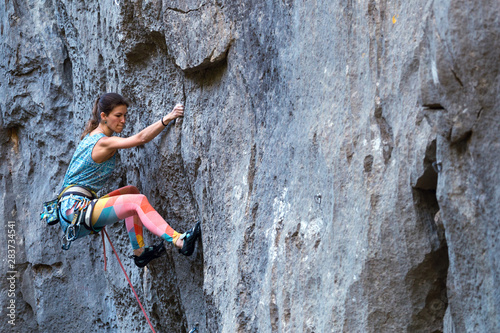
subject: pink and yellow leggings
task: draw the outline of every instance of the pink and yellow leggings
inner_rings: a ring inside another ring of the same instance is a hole
[[[118,221],[124,219],[128,233],[133,249],[137,249],[144,247],[143,234],[143,226],[156,235],[169,242],[175,243],[181,235],[172,228],[154,209],[150,204],[145,195],[141,194],[135,186],[127,186],[111,192],[98,200],[95,205],[92,214],[92,223],[93,227],[98,228],[113,224]]]

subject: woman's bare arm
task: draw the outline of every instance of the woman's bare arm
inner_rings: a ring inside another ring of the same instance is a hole
[[[130,148],[145,144],[155,138],[165,127],[160,120],[144,129],[135,135],[125,138],[113,136],[109,137],[104,137],[97,142],[92,152],[92,159],[98,163],[100,163],[108,159],[119,149],[123,149]],[[170,113],[163,117],[163,121],[166,125],[171,121],[179,117],[183,116],[184,107],[178,104]]]

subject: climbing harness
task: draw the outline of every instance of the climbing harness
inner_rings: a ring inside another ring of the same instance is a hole
[[[82,221],[82,217],[81,211],[86,210],[85,218],[83,221],[86,223],[83,225],[94,233],[99,231],[93,229],[90,222],[91,214],[92,209],[88,210],[85,209],[89,206],[89,201],[93,207],[96,201],[97,196],[94,191],[81,186],[73,185],[65,187],[57,197],[58,198],[42,203],[42,211],[40,215],[41,220],[45,221],[49,225],[53,225],[58,224],[61,220],[71,225],[66,230],[65,236],[66,241],[63,245],[63,249],[67,250],[71,241],[77,238],[78,232],[78,228]],[[76,201],[72,209],[77,212],[74,216],[73,221],[68,221],[59,211],[61,202],[69,199],[75,199]]]
[[[40,215],[41,220],[45,221],[49,225],[54,225],[60,222],[60,218],[58,209],[60,200],[61,200],[62,196],[66,194],[68,190],[72,191],[67,193],[69,194],[73,193],[81,195],[82,192],[84,196],[95,194],[95,193],[82,187],[78,187],[74,185],[71,185],[64,188],[58,196],[54,199],[43,203],[42,206],[42,211]]]
[[[143,312],[150,327],[153,333],[156,333],[153,327],[145,310],[142,305],[138,296],[128,276],[115,249],[105,228],[103,226],[102,230],[103,232],[102,237],[104,253],[104,265],[105,265],[104,269],[106,272],[106,264],[105,245],[104,234],[105,234],[119,263],[121,268],[124,273],[127,280],[138,302],[140,307]]]
[[[68,221],[64,216],[64,214],[60,214],[61,219],[65,222],[69,224],[62,239],[62,250],[69,250],[71,243],[78,238],[81,224],[92,233],[97,233],[100,229],[96,230],[92,227],[91,220],[91,213],[97,199],[97,196],[95,192],[82,186],[70,185],[64,189],[58,197],[57,210],[59,210],[61,202],[72,199],[76,201],[71,208],[74,212],[72,222]],[[81,213],[85,211],[85,214]]]

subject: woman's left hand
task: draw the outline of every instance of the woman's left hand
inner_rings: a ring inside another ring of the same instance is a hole
[[[184,111],[184,106],[181,104],[177,104],[170,113],[170,114],[166,116],[172,120],[175,119],[179,117],[183,117]]]

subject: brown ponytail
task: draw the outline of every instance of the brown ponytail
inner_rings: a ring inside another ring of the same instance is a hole
[[[120,95],[115,93],[108,93],[99,97],[94,103],[92,111],[92,117],[87,123],[83,132],[80,139],[82,139],[88,134],[98,127],[101,120],[100,114],[103,112],[108,116],[114,108],[121,105],[129,106],[129,101]]]
[[[92,112],[92,118],[88,121],[82,134],[80,139],[82,139],[88,134],[98,127],[99,123],[98,105],[100,97],[99,99],[98,97],[94,104]]]

